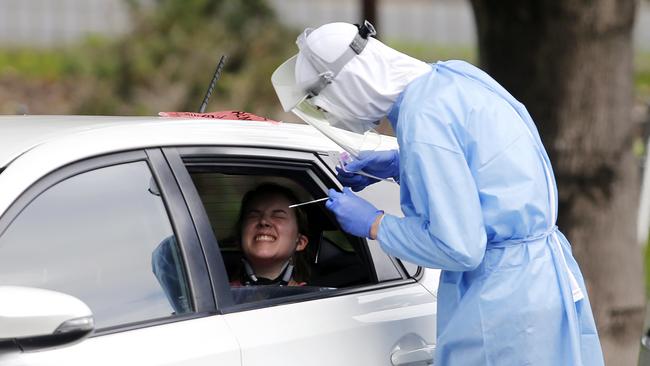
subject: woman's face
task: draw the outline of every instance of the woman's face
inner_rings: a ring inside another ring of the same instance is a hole
[[[300,251],[304,249],[307,243],[307,238],[299,233],[297,221],[294,209],[287,207],[292,203],[281,194],[269,194],[253,199],[243,216],[241,238],[242,236],[242,249],[247,259],[254,264],[283,264],[293,255],[294,251]]]

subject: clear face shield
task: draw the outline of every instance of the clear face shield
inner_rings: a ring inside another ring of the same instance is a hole
[[[375,150],[381,145],[381,135],[376,132],[373,128],[375,124],[353,123],[337,118],[335,115],[311,103],[314,98],[304,97],[291,111],[304,121],[317,129],[342,148],[354,156],[358,157],[359,152],[365,150]]]
[[[378,148],[381,142],[381,135],[374,130],[378,122],[363,121],[351,115],[344,110],[324,100],[319,94],[321,90],[331,83],[336,74],[349,59],[360,52],[365,45],[362,38],[356,36],[349,52],[337,60],[332,67],[335,71],[326,70],[317,75],[314,79],[301,83],[296,83],[295,74],[297,55],[292,57],[279,66],[273,74],[271,80],[276,92],[285,111],[290,111],[307,123],[316,128],[330,139],[356,158],[361,150],[374,150]],[[308,30],[298,40],[301,51],[309,54],[311,59],[316,58],[305,44],[305,40]],[[362,30],[369,31],[365,35],[367,41],[368,34],[373,35],[375,30],[367,21]]]

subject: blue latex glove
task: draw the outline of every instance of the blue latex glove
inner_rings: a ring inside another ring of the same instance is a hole
[[[338,180],[345,186],[351,187],[355,191],[359,191],[367,186],[377,182],[379,180],[357,174],[351,173],[355,171],[361,171],[382,178],[394,178],[397,182],[399,175],[399,154],[397,150],[389,150],[385,151],[361,151],[358,158],[345,165],[345,171],[336,166]]]
[[[384,212],[377,209],[372,204],[357,196],[346,186],[341,193],[331,188],[328,192],[329,198],[326,202],[326,207],[334,213],[343,230],[350,234],[360,237],[369,237],[372,225],[377,217]]]

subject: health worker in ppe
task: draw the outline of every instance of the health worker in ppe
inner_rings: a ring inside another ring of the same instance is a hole
[[[596,366],[604,364],[601,348],[582,275],[567,240],[556,226],[557,192],[551,165],[532,119],[524,106],[486,73],[462,60],[427,64],[392,49],[373,38],[373,28],[368,22],[361,26],[344,23],[326,24],[314,30],[308,29],[298,38],[299,53],[280,66],[271,79],[285,111],[292,111],[345,147],[339,138],[347,133],[362,135],[380,119],[387,117],[396,133],[400,151],[350,151],[357,158],[337,174],[344,187],[342,193],[331,189],[327,205],[347,233],[378,240],[384,252],[425,267],[442,269],[438,295],[438,309],[436,365],[500,365]],[[391,177],[400,184],[403,217],[388,215],[354,194],[377,180],[345,171],[362,171],[381,178]],[[337,135],[333,129],[346,131]]]

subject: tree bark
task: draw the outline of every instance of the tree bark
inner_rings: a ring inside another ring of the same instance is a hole
[[[381,29],[378,23],[377,10],[377,4],[376,0],[361,0],[362,13],[363,19],[361,20],[367,20],[377,29]]]
[[[632,152],[632,142],[635,130],[632,118],[633,96],[633,56],[632,33],[637,4],[636,0],[471,0],[477,25],[481,66],[526,105],[537,125],[553,164],[559,191],[559,210],[558,225],[571,241],[574,253],[584,274],[607,365],[636,365],[645,304],[642,261],[635,235],[640,180],[638,163]]]

